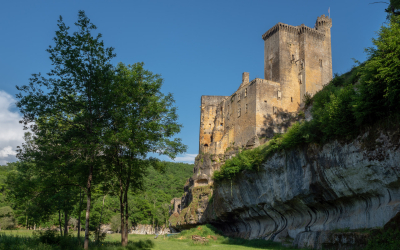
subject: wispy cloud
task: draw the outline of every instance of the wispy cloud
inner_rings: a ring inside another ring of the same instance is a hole
[[[16,161],[16,147],[22,144],[24,135],[23,126],[19,124],[19,120],[21,120],[21,115],[16,111],[11,111],[11,109],[15,109],[15,105],[16,101],[12,96],[5,92],[0,90],[0,165],[4,165],[8,162]]]
[[[196,154],[184,154],[183,156],[177,157],[174,159],[175,162],[179,162],[194,163],[195,157],[198,155]]]

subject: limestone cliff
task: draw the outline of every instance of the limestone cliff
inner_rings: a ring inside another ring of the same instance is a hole
[[[243,172],[233,180],[213,184],[212,197],[205,198],[193,191],[196,197],[182,211],[191,206],[195,208],[194,216],[186,215],[186,219],[179,215],[172,225],[179,229],[198,223],[212,223],[228,235],[251,239],[260,238],[289,243],[295,246],[317,248],[341,245],[344,250],[346,245],[353,244],[360,239],[365,243],[365,235],[353,234],[335,236],[334,232],[341,229],[357,229],[383,227],[400,209],[400,149],[400,137],[399,128],[387,130],[371,130],[350,141],[333,141],[324,145],[305,145],[289,151],[277,153],[267,160],[257,172]],[[202,162],[197,162],[197,167],[201,167]]]
[[[129,234],[155,234],[162,235],[176,232],[175,230],[167,227],[162,226],[158,226],[154,227],[151,225],[141,224],[139,224],[135,226],[130,227]],[[112,234],[116,232],[112,231],[111,225],[107,224],[102,224],[101,227],[101,232],[103,233]]]

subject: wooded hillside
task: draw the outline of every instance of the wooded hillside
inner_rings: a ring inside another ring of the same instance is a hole
[[[173,197],[181,197],[183,193],[183,187],[186,181],[192,175],[193,164],[165,162],[165,172],[160,172],[151,167],[149,170],[144,182],[144,191],[135,195],[131,191],[129,194],[130,223],[145,224],[164,225],[169,216],[170,202]],[[37,227],[59,227],[59,216],[58,211],[47,216],[43,216],[35,213],[36,209],[31,209],[34,203],[34,197],[26,197],[29,201],[23,204],[15,202],[12,197],[6,197],[10,190],[7,184],[7,176],[11,173],[18,174],[18,167],[22,163],[16,162],[0,166],[0,225],[2,229],[6,228],[27,227],[33,228],[35,223]],[[104,198],[104,205],[102,219],[102,224],[107,224],[111,223],[113,230],[118,231],[120,226],[119,209],[119,197],[110,193],[99,185],[94,191],[93,197],[90,230],[95,230],[99,223]],[[77,205],[75,205],[69,223],[72,228],[77,227],[78,211]],[[63,215],[61,212],[61,218],[62,228],[64,223]],[[84,221],[84,212],[81,215],[81,221]],[[85,203],[82,207],[86,206]]]

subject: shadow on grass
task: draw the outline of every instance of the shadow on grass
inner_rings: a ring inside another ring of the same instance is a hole
[[[104,242],[100,243],[101,245],[94,246],[89,248],[91,250],[149,250],[153,248],[154,248],[154,242],[150,240],[140,240],[138,241],[129,241],[127,246],[126,247],[122,247],[120,242]]]
[[[281,243],[270,241],[259,239],[249,240],[237,238],[225,238],[219,243],[223,244],[232,245],[237,245],[255,248],[266,249],[266,248],[271,249],[286,249],[284,250],[295,249],[283,246],[282,245]]]
[[[0,234],[0,250],[9,250],[13,249],[24,250],[83,250],[83,239],[79,240],[75,237],[62,237],[56,234],[42,234],[38,236],[32,236],[34,237],[26,236],[10,235]],[[154,248],[154,242],[150,240],[140,240],[138,241],[129,241],[127,247],[122,247],[120,242],[103,242],[99,243],[95,242],[90,242],[89,247],[90,250],[149,250]]]

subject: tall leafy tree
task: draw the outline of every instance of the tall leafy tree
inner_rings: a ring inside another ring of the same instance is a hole
[[[104,128],[108,124],[109,98],[110,83],[113,76],[112,66],[110,61],[115,55],[112,48],[105,48],[100,34],[93,36],[93,31],[97,28],[90,21],[83,11],[79,11],[78,20],[75,24],[77,31],[71,34],[60,16],[54,42],[48,49],[53,67],[46,77],[40,74],[33,74],[29,84],[16,87],[21,92],[16,96],[19,100],[17,104],[22,114],[25,127],[32,130],[37,146],[34,158],[42,163],[49,161],[60,170],[59,176],[72,177],[71,182],[80,187],[85,191],[87,199],[84,248],[88,250],[89,236],[89,223],[93,180],[101,171],[102,161],[101,157],[104,145],[102,139]],[[84,177],[84,183],[81,182]]]
[[[373,39],[373,43],[376,47],[367,48],[366,51],[369,55],[369,59],[361,69],[361,73],[360,84],[356,93],[353,107],[355,116],[359,124],[372,122],[400,111],[400,98],[399,100],[400,91],[400,15],[392,15],[387,25],[382,27],[378,33],[378,37]]]
[[[120,199],[121,225],[121,239],[122,245],[127,245],[129,211],[128,206],[128,189],[138,190],[142,188],[144,178],[150,165],[160,170],[164,167],[162,163],[153,158],[148,158],[148,153],[156,153],[166,155],[172,158],[186,150],[180,139],[171,137],[180,132],[181,126],[177,121],[176,107],[173,106],[174,100],[172,94],[165,95],[161,92],[162,78],[143,68],[143,62],[127,66],[121,63],[117,66],[114,80],[111,89],[112,95],[112,108],[110,112],[110,123],[104,134],[106,147],[104,153],[107,162],[113,175],[117,181],[117,193]]]

